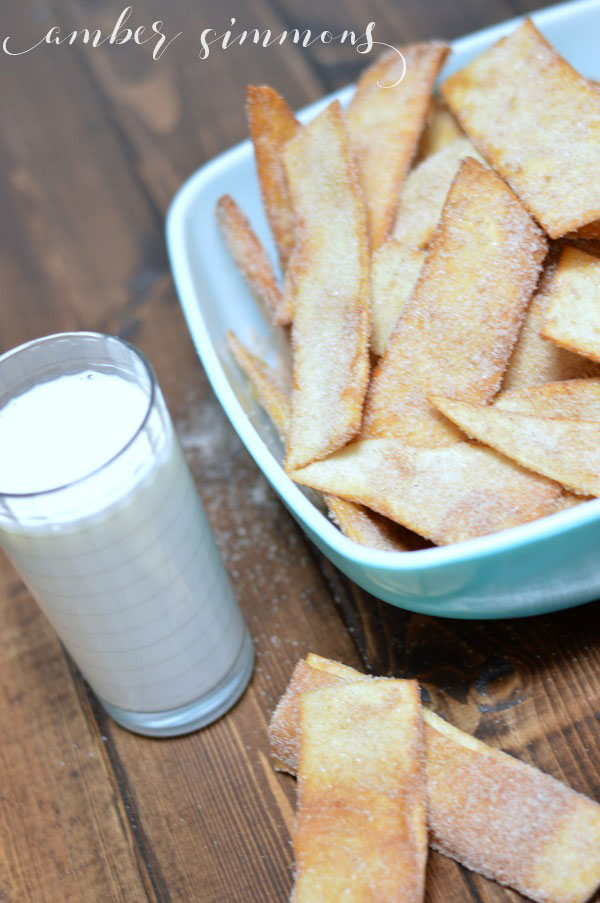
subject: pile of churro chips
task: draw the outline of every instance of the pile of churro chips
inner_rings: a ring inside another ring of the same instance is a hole
[[[600,805],[546,774],[456,728],[432,712],[421,708],[419,690],[415,681],[368,677],[345,665],[310,654],[297,667],[272,717],[269,733],[276,768],[298,776],[296,824],[294,838],[296,873],[292,899],[296,903],[423,903],[428,845],[468,867],[541,903],[585,903],[600,883]]]
[[[233,198],[222,197],[216,212],[232,256],[254,294],[282,330],[290,334],[293,365],[289,392],[280,376],[232,335],[231,350],[286,444],[285,469],[295,481],[322,493],[331,516],[347,536],[368,546],[402,551],[468,539],[528,522],[600,494],[600,88],[573,70],[528,19],[433,91],[449,47],[436,41],[391,50],[363,73],[346,110],[336,101],[303,126],[275,90],[267,86],[248,88],[247,111],[265,209],[279,256],[278,272]]]

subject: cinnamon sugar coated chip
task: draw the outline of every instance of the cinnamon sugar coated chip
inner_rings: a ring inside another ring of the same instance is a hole
[[[555,345],[542,337],[541,332],[545,320],[547,303],[558,260],[557,249],[551,249],[536,291],[527,311],[524,323],[505,374],[502,386],[503,390],[511,390],[563,380],[593,376],[600,376],[600,365]]]
[[[440,545],[464,540],[510,528],[554,512],[561,494],[561,488],[557,483],[530,472],[491,450],[462,441],[450,446],[435,448],[412,447],[394,439],[374,439],[354,443],[326,459],[292,473],[293,479],[302,484],[367,506]]]
[[[558,482],[575,493],[587,496],[600,496],[600,423],[582,420],[562,419],[524,414],[500,409],[495,406],[483,406],[432,395],[431,399],[435,406],[470,436],[488,445],[527,468]]]
[[[600,218],[600,92],[572,68],[544,38],[529,19],[512,33],[501,40],[443,83],[441,91],[466,134],[501,176],[508,182],[550,237],[557,238]]]
[[[457,860],[469,868],[510,887],[540,903],[585,903],[600,882],[600,805],[574,791],[550,776],[464,733],[429,711],[426,715],[426,770],[430,840],[432,847]]]
[[[287,317],[282,311],[282,298],[271,263],[265,250],[251,227],[249,222],[233,198],[224,194],[217,202],[216,211],[217,220],[234,262],[246,281],[253,294],[269,313],[274,323],[286,322]]]
[[[400,195],[393,235],[398,241],[417,248],[425,248],[435,233],[448,192],[463,159],[470,156],[485,165],[485,162],[470,142],[463,137],[447,145],[418,165],[407,177]]]
[[[582,227],[576,232],[577,236],[583,239],[591,239],[596,240],[600,239],[600,220]]]
[[[339,684],[339,678],[324,671],[316,671],[300,659],[295,668],[287,688],[277,704],[269,725],[269,740],[275,767],[295,775],[298,767],[300,736],[298,727],[299,723],[299,697],[306,691]]]
[[[369,547],[393,551],[407,551],[427,545],[424,540],[405,528],[364,507],[325,493],[324,500],[330,516],[346,536],[359,543]],[[247,378],[259,402],[269,416],[276,428],[283,442],[287,443],[291,418],[291,401],[280,386],[276,374],[259,358],[247,349],[231,331],[228,334],[228,343],[236,362]]]
[[[345,535],[356,542],[371,548],[389,551],[411,551],[425,547],[429,544],[420,536],[389,519],[366,507],[328,493],[324,495],[330,517],[340,528]]]
[[[419,139],[427,117],[434,82],[449,50],[447,45],[435,42],[410,45],[388,51],[362,74],[357,85],[356,92],[347,109],[346,120],[358,168],[360,181],[366,200],[369,232],[372,250],[376,250],[383,242],[393,227],[399,191],[417,149]]]
[[[261,405],[265,409],[276,428],[281,439],[285,442],[288,435],[291,416],[291,404],[289,398],[278,384],[274,373],[268,368],[266,364],[244,346],[233,332],[229,331],[227,337],[229,346],[239,366],[247,377]]]
[[[600,362],[600,260],[584,251],[568,246],[563,249],[548,295],[542,335],[562,347]]]
[[[420,162],[456,140],[464,137],[464,133],[460,127],[454,115],[450,110],[446,102],[439,94],[435,94],[432,99],[429,116],[422,134],[415,162]]]
[[[494,407],[507,411],[533,415],[544,418],[580,419],[600,422],[600,379],[589,379],[566,380],[518,390],[509,390],[498,395],[494,402]]]
[[[415,681],[376,679],[347,683],[301,694],[298,705],[300,742],[299,747],[297,820],[294,841],[296,876],[291,899],[296,903],[338,903],[343,899],[358,903],[419,903],[423,900],[427,851],[426,806],[423,766],[423,733],[418,686]]]
[[[373,353],[380,356],[384,354],[388,341],[397,321],[412,293],[425,258],[425,252],[401,243],[390,237],[372,256],[371,263],[371,348]]]
[[[433,392],[480,401],[489,401],[498,390],[547,249],[540,230],[504,182],[472,158],[463,160],[446,200],[440,222],[413,293],[400,318],[389,341],[385,352],[372,377],[367,397],[362,437],[367,438],[399,438],[412,445],[432,446],[456,443],[461,436],[431,406],[426,396]]]
[[[294,218],[282,158],[283,145],[296,133],[299,125],[293,113],[281,96],[272,87],[248,85],[247,89],[246,108],[250,133],[253,143],[257,172],[266,213],[278,250],[282,271],[286,268],[295,243]]]
[[[350,440],[360,428],[363,402],[368,376],[368,339],[369,331],[367,239],[363,203],[355,178],[355,171],[340,106],[336,101],[286,144],[284,159],[293,205],[298,224],[297,235],[300,250],[294,254],[294,321],[292,331],[294,370],[293,408],[286,467],[292,469],[327,455]]]
[[[469,868],[516,890],[538,903],[585,903],[600,884],[600,805],[529,765],[487,745],[450,724],[432,712],[423,710],[428,825],[431,845]],[[295,774],[302,727],[298,712],[302,697],[321,686],[338,683],[371,685],[377,681],[347,666],[311,654],[296,666],[292,679],[273,715],[270,730],[272,749],[285,769]],[[335,747],[328,746],[327,756],[335,756]]]

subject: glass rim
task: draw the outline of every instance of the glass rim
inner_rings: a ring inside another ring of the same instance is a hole
[[[60,339],[81,339],[89,338],[98,339],[104,342],[115,342],[127,348],[141,363],[149,378],[150,389],[147,407],[142,420],[130,438],[107,460],[87,473],[73,480],[55,487],[26,493],[4,492],[0,487],[0,498],[11,499],[22,499],[46,496],[66,490],[90,479],[108,467],[131,447],[145,427],[155,402],[158,384],[153,368],[148,359],[137,347],[119,336],[93,331],[66,331],[36,338],[15,347],[0,355],[0,369],[6,360],[20,354],[35,346],[54,342]]]

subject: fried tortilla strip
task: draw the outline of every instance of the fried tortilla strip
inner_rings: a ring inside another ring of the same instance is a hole
[[[570,351],[575,352],[600,363],[600,259],[574,248],[568,246],[563,249],[554,278],[548,292],[544,324],[541,331],[543,337]]]
[[[428,817],[431,846],[469,868],[512,888],[538,903],[585,903],[600,883],[600,807],[596,802],[566,786],[551,776],[499,750],[494,749],[428,711],[425,716]]]
[[[438,225],[448,192],[463,159],[469,156],[485,163],[471,143],[464,137],[449,144],[419,164],[407,177],[401,192],[393,235],[400,242],[418,248],[425,248],[432,238]]]
[[[301,278],[304,264],[303,257],[303,252],[301,246],[297,243],[289,257],[283,280],[282,291],[282,306],[289,317],[289,322],[292,323],[294,318],[294,297],[296,289],[297,277]]]
[[[311,667],[325,673],[336,675],[347,680],[366,679],[370,678],[370,675],[366,675],[349,666],[337,661],[326,658],[315,653],[309,652],[306,656],[304,661]]]
[[[458,729],[428,710],[423,710],[430,845],[474,870],[513,888],[540,903],[585,903],[600,882],[600,806],[551,777],[503,752],[496,750]],[[273,714],[269,731],[272,751],[279,757],[279,766],[293,774],[297,771],[299,736],[298,705],[300,694],[339,681],[372,681],[369,677],[351,668],[310,653],[306,660],[298,663],[287,688]]]
[[[267,310],[273,322],[278,325],[289,322],[286,314],[282,307],[282,298],[271,263],[263,246],[251,227],[249,222],[233,198],[227,194],[219,198],[216,207],[216,216],[224,238],[236,266],[246,281],[253,295]]]
[[[282,271],[285,271],[295,243],[294,216],[282,159],[282,150],[285,143],[291,139],[300,126],[292,111],[281,96],[272,87],[248,85],[246,97],[246,110],[250,133],[253,143],[258,177],[266,214],[278,251]]]
[[[431,109],[427,123],[422,134],[416,158],[417,163],[436,153],[447,145],[465,136],[456,119],[443,98],[439,95],[435,94],[432,99]]]
[[[275,769],[293,774],[297,774],[300,741],[299,722],[299,698],[305,692],[340,684],[340,677],[324,668],[319,670],[315,667],[309,666],[304,660],[299,660],[295,667],[288,685],[278,702],[271,719],[268,730],[271,753]],[[355,680],[364,676],[348,667],[349,680]]]
[[[494,408],[545,418],[576,419],[600,422],[600,379],[573,379],[517,390],[502,392],[494,401]]]
[[[537,519],[555,511],[562,490],[558,484],[523,469],[510,460],[487,449],[462,441],[454,445],[437,448],[410,447],[395,439],[375,439],[354,443],[322,461],[316,462],[291,474],[296,482],[367,506],[440,545],[489,534]]]
[[[600,496],[600,422],[535,416],[499,409],[495,406],[473,405],[466,402],[431,395],[431,402],[468,435],[493,448],[525,467],[560,483],[577,494],[589,496]]]
[[[418,685],[415,681],[379,679],[341,684],[303,694],[299,702],[300,741],[297,818],[294,845],[296,861],[296,877],[291,899],[295,903],[339,903],[342,899],[354,903],[423,903],[427,842],[425,785],[423,771],[423,730]]]
[[[600,259],[600,240],[595,240],[577,238],[573,240],[569,239],[569,244],[591,255],[596,258]]]
[[[373,374],[366,401],[363,438],[396,437],[409,444],[433,447],[458,442],[461,436],[428,404],[427,395],[433,393],[462,397],[478,403],[490,400],[499,387],[547,248],[542,233],[504,182],[493,172],[471,158],[464,159],[449,192],[440,221],[414,291],[389,340],[386,351]]]
[[[289,398],[280,386],[274,372],[262,360],[252,353],[243,345],[232,331],[228,331],[227,336],[228,343],[234,357],[240,368],[248,379],[261,405],[269,416],[284,443],[287,438],[291,416],[291,406]]]
[[[530,20],[525,20],[522,25],[445,81],[440,89],[467,135],[496,170],[509,184],[550,236],[554,239],[600,218],[600,92],[571,67],[544,38]]]
[[[393,226],[400,189],[415,153],[427,115],[434,83],[449,50],[447,45],[435,42],[410,45],[391,50],[383,55],[361,75],[357,85],[356,92],[346,111],[346,120],[359,171],[359,176],[366,202],[371,250],[376,250],[385,240]]]
[[[570,419],[600,420],[600,380],[590,378],[559,381],[521,389],[513,389],[500,393],[493,402],[494,407],[504,410],[542,417]],[[562,510],[582,503],[591,497],[576,495],[564,489],[556,510]]]
[[[344,499],[325,493],[324,497],[330,517],[347,537],[362,545],[372,548],[390,551],[412,551],[426,547],[430,544],[420,536],[372,510]]]
[[[426,256],[424,252],[390,238],[373,254],[371,266],[371,349],[375,355],[383,355],[390,336],[398,319],[411,295]]]
[[[295,285],[294,300],[295,314],[292,332],[294,355],[293,410],[286,467],[293,469],[325,456],[349,441],[360,428],[369,368],[368,349],[369,330],[368,253],[364,210],[339,102],[335,102],[307,125],[285,146],[284,160],[298,226],[299,251],[294,254]]]
[[[399,525],[364,507],[325,493],[324,499],[330,516],[346,536],[358,543],[373,548],[391,551],[407,551],[424,547],[427,542]],[[291,418],[291,401],[281,387],[274,371],[242,344],[233,332],[229,331],[227,335],[229,346],[240,368],[247,378],[259,402],[267,413],[277,429],[282,441],[286,444]]]
[[[596,221],[585,226],[578,230],[576,234],[578,238],[596,240],[600,239],[600,221]]]
[[[564,380],[583,378],[589,376],[600,376],[600,367],[595,363],[579,355],[559,347],[541,337],[541,330],[544,324],[547,301],[557,263],[557,248],[553,248],[527,312],[525,320],[505,374],[502,388],[503,392]]]

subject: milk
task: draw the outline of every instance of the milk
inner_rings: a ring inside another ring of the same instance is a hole
[[[104,701],[119,708],[140,712],[160,712],[181,707],[210,692],[231,670],[245,639],[245,626],[161,396],[150,404],[147,392],[119,374],[89,371],[65,375],[33,386],[0,409],[0,537],[2,544],[89,683]]]

